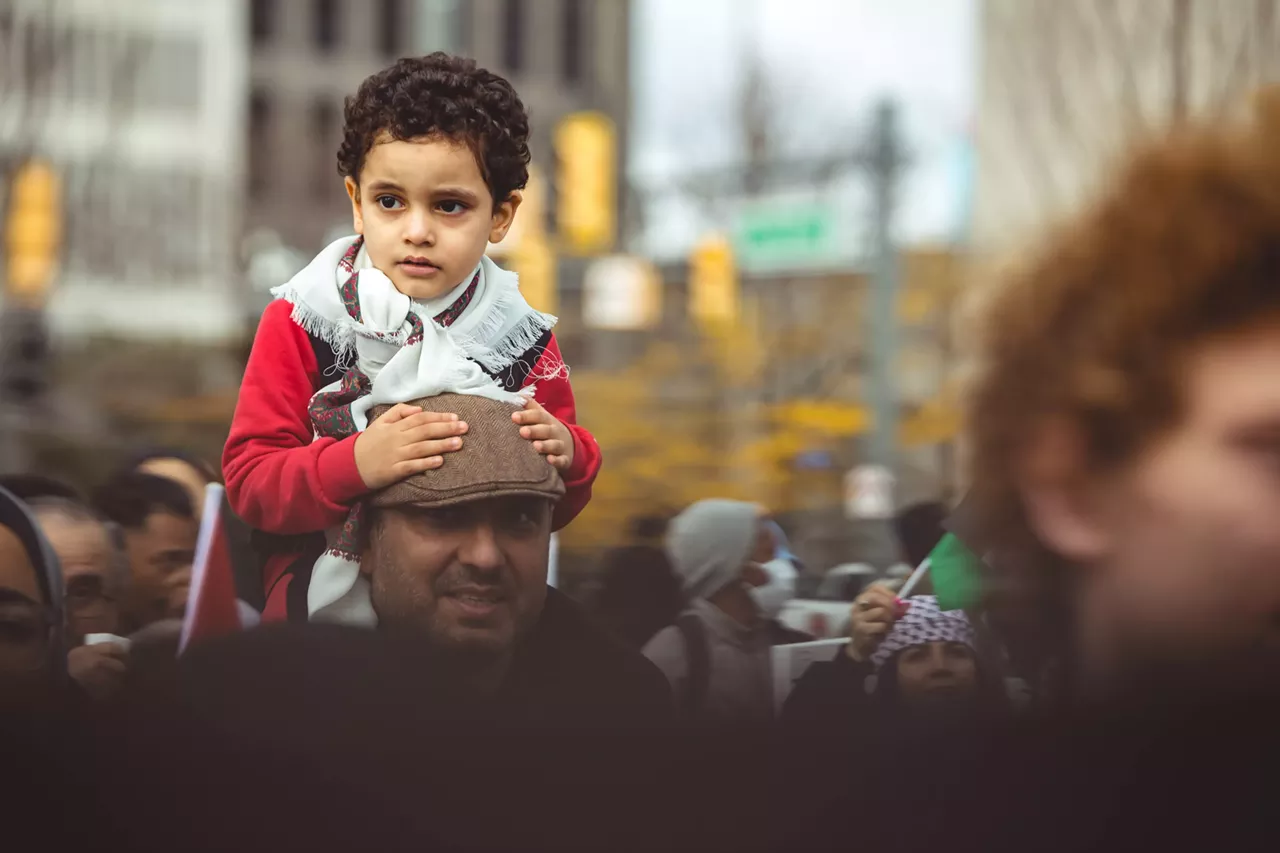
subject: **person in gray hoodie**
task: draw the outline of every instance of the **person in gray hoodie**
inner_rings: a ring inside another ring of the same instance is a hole
[[[725,500],[707,500],[693,504],[670,523],[665,545],[688,604],[676,623],[659,632],[644,648],[644,654],[663,671],[671,684],[682,716],[691,721],[726,723],[766,722],[773,717],[769,626],[749,590],[767,583],[770,578],[753,555],[766,532],[762,510],[755,504]]]

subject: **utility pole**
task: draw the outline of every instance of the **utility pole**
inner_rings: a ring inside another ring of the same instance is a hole
[[[899,135],[896,106],[889,100],[878,104],[865,158],[872,194],[872,247],[873,269],[869,337],[871,344],[871,370],[870,397],[874,420],[871,442],[871,461],[893,472],[897,468],[898,420],[895,367],[898,344],[898,254],[893,235],[893,223],[899,183],[908,159]]]
[[[878,103],[867,135],[853,158],[862,171],[869,194],[870,243],[868,247],[871,272],[865,339],[868,343],[869,367],[864,397],[871,408],[872,426],[867,442],[861,444],[859,464],[846,475],[846,514],[851,527],[840,526],[840,531],[851,538],[847,546],[866,562],[886,566],[896,561],[899,549],[889,522],[898,504],[896,483],[900,478],[898,444],[899,421],[897,383],[899,271],[893,224],[899,186],[908,158],[899,132],[897,110],[891,100]]]
[[[50,354],[47,329],[43,309],[10,304],[16,300],[10,299],[0,311],[0,473],[22,473],[31,469],[30,438],[40,413],[43,397],[47,388]]]

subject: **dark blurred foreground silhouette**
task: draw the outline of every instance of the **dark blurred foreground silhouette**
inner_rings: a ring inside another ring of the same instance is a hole
[[[772,729],[675,730],[667,722],[597,724],[565,707],[562,723],[527,716],[519,705],[440,689],[431,662],[377,634],[316,626],[263,629],[194,649],[178,664],[153,659],[141,666],[123,699],[105,710],[73,703],[4,721],[5,799],[12,848],[123,850],[794,850],[827,849],[1135,850],[1276,849],[1273,778],[1280,754],[1275,726],[1280,695],[1146,686],[1141,700],[992,727],[977,719],[953,725],[785,735]]]

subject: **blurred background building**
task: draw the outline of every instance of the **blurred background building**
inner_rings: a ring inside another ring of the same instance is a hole
[[[336,154],[341,138],[344,101],[366,77],[402,57],[440,50],[471,56],[512,81],[531,114],[531,148],[538,178],[556,173],[555,132],[566,114],[598,110],[614,124],[617,140],[625,140],[629,110],[629,0],[367,0],[250,0],[251,85],[248,102],[246,213],[250,250],[285,250],[307,260],[328,241],[351,231],[350,205],[337,172]],[[264,305],[274,277],[266,275],[257,290],[257,301]],[[548,215],[553,208],[545,204],[522,214],[522,219]],[[620,144],[616,157],[622,163],[626,147]],[[543,185],[544,195],[553,196],[555,187]]]
[[[235,387],[236,363],[227,357],[243,340],[246,306],[237,256],[243,209],[240,200],[248,58],[241,2],[175,3],[159,0],[128,0],[107,4],[52,0],[6,0],[0,4],[0,153],[7,224],[6,342],[5,371],[26,373],[19,386],[8,385],[0,451],[9,464],[41,468],[55,458],[73,466],[117,444],[130,423],[149,421],[153,407]],[[14,294],[23,255],[48,251],[56,266],[24,283],[22,294]],[[39,398],[39,409],[24,408],[25,397]],[[169,377],[150,372],[165,363]],[[19,302],[34,310],[19,317]],[[28,179],[46,173],[48,182]]]
[[[237,302],[237,245],[242,214],[236,191],[242,168],[243,109],[248,54],[242,38],[243,10],[237,2],[173,3],[162,0],[126,0],[105,4],[50,0],[8,0],[0,6],[0,39],[6,68],[0,86],[0,154],[8,164],[19,164],[35,154],[56,168],[63,190],[62,270],[46,309],[53,333],[69,340],[95,336],[222,343],[241,336],[243,320]]]
[[[1274,0],[1207,2],[1200,0],[986,0],[979,5],[979,93],[976,127],[978,155],[975,238],[980,249],[1005,252],[1072,210],[1106,181],[1108,165],[1136,139],[1192,117],[1222,117],[1245,106],[1248,96],[1262,83],[1275,81],[1280,70],[1280,5]]]

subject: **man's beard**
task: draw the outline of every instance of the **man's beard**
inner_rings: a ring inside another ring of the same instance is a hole
[[[505,641],[499,637],[469,639],[453,635],[452,629],[460,627],[446,621],[440,611],[442,599],[441,590],[448,591],[451,583],[455,586],[459,583],[458,573],[465,575],[466,569],[451,570],[436,580],[429,591],[416,587],[395,566],[383,563],[372,579],[371,590],[372,604],[378,619],[379,630],[394,638],[423,662],[433,677],[444,686],[460,687],[465,691],[475,687],[490,691],[500,682],[513,655],[515,646],[526,632],[517,623],[513,628],[513,635]],[[395,579],[390,588],[384,583],[389,576]],[[513,597],[514,591],[504,588],[504,596]]]

